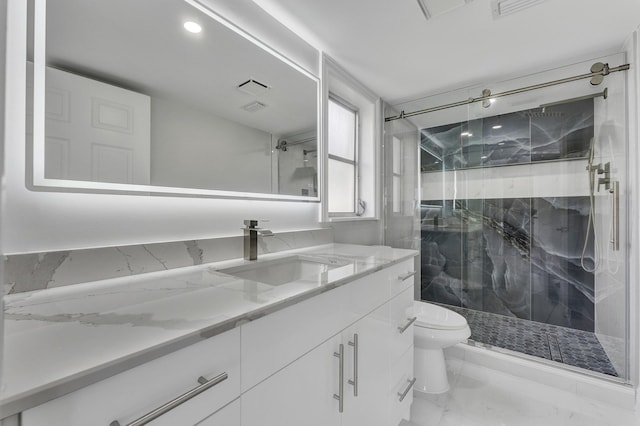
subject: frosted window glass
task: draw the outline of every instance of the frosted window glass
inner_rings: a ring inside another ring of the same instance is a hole
[[[354,165],[335,160],[329,159],[328,166],[328,208],[329,212],[338,213],[351,213],[355,212],[355,185],[354,181],[355,169]]]
[[[393,138],[393,173],[396,174],[400,174],[401,172],[401,164],[402,160],[401,151],[401,142],[398,138],[394,137]]]
[[[393,213],[401,213],[401,177],[397,176],[393,176]]]
[[[328,111],[328,147],[329,154],[353,161],[355,160],[356,117],[355,112],[334,101],[329,100]]]

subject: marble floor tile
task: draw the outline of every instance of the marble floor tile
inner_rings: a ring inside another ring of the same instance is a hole
[[[438,395],[427,395],[415,391],[410,421],[404,421],[398,426],[574,426],[640,426],[640,414],[591,399],[581,397],[574,393],[558,389],[472,363],[459,360],[448,361],[447,366],[451,388],[449,392]]]

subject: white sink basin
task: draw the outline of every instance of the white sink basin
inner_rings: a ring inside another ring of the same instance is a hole
[[[258,261],[254,263],[217,270],[226,274],[275,286],[284,284],[303,279],[317,279],[330,270],[346,265],[346,263],[337,260],[319,259],[298,255],[266,261]]]

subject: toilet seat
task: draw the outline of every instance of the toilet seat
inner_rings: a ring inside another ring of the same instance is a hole
[[[420,327],[441,330],[454,330],[463,329],[468,326],[465,318],[459,314],[450,310],[433,304],[422,302],[416,302],[414,305],[414,315],[418,318],[415,322],[415,326]]]

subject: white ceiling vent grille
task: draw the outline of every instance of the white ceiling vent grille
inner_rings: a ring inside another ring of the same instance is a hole
[[[474,0],[417,0],[419,6],[426,19],[428,20],[437,16],[447,13],[464,5]]]
[[[547,0],[494,0],[492,3],[492,13],[494,19],[516,13],[538,4],[542,3]]]
[[[249,94],[253,96],[257,96],[264,93],[271,88],[265,84],[253,79],[250,79],[242,83],[237,86],[237,89],[245,93]]]
[[[259,111],[267,107],[267,105],[257,101],[255,101],[241,107],[244,110],[251,113]]]

